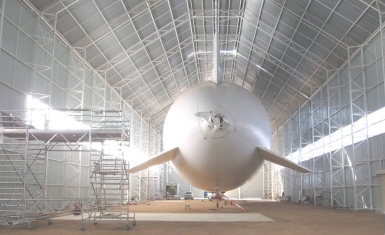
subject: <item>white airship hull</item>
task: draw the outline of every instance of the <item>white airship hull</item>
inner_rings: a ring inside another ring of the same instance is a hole
[[[223,192],[236,188],[242,185],[253,176],[263,163],[263,159],[259,157],[259,153],[256,147],[270,148],[271,140],[271,126],[265,109],[256,97],[251,93],[243,88],[232,83],[223,82],[217,85],[212,83],[200,84],[183,93],[171,107],[165,121],[163,140],[165,149],[180,148],[175,152],[175,156],[171,162],[176,172],[195,187],[212,192],[218,191]],[[210,112],[221,113],[232,124],[220,133],[225,136],[219,137],[209,135],[203,131],[201,126],[202,118],[195,116],[197,112]]]
[[[309,170],[269,150],[271,143],[271,126],[265,109],[256,97],[244,88],[231,83],[223,82],[218,84],[206,83],[195,86],[181,95],[170,108],[165,121],[163,139],[165,151],[132,168],[128,172],[133,173],[155,165],[170,161],[176,172],[195,187],[212,192],[226,192],[242,185],[252,178],[265,160],[278,164],[303,173],[309,173]]]

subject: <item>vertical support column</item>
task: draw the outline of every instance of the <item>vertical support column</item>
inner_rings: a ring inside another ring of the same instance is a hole
[[[385,18],[385,11],[382,11],[380,10],[383,9],[385,10],[385,5],[379,0],[377,0],[376,3],[379,10],[380,29],[381,47],[382,70],[383,71],[385,71],[385,34],[384,36],[385,30],[385,22],[384,24]],[[382,195],[381,194],[382,208],[383,212],[385,212],[385,191],[384,193],[385,188],[384,187],[381,187],[381,191]],[[380,177],[380,182],[381,186],[383,186],[381,179],[382,178],[384,178],[385,176],[383,175],[384,176]],[[380,166],[381,166],[382,166],[383,160],[380,161]],[[385,90],[385,81],[384,84],[384,92]],[[384,99],[385,98],[383,95],[382,99]],[[384,76],[382,79],[385,80]],[[379,168],[381,169],[383,167],[381,167]],[[379,7],[382,6],[382,8]]]
[[[82,84],[81,107],[81,110],[83,110],[79,113],[81,114],[80,119],[80,121],[83,125],[84,121],[85,112],[83,111],[84,107],[84,96],[86,77],[85,75],[86,67],[85,63],[83,63]],[[81,194],[81,190],[82,168],[82,162],[83,152],[81,151],[79,151],[78,156],[78,164],[79,162],[78,169],[78,199],[82,198]],[[86,48],[84,48],[83,62],[86,58]],[[57,15],[56,13],[55,22],[56,22]],[[92,113],[93,111],[94,110],[89,111]],[[91,157],[91,156],[92,155],[88,156]]]
[[[344,124],[341,118],[343,115],[343,108],[345,107],[342,102],[342,96],[341,92],[348,84],[348,79],[344,81],[344,76],[341,76],[341,73],[338,73],[336,78],[332,81],[327,84],[328,101],[329,113],[328,120],[329,118],[329,146],[332,150],[329,152],[330,172],[330,184],[331,192],[330,194],[331,206],[336,207],[346,207],[346,197],[345,164],[345,146],[343,129],[345,122]],[[332,82],[334,84],[328,84]],[[337,138],[335,137],[340,136]]]
[[[53,90],[52,92],[53,86],[54,70],[55,54],[56,41],[56,37],[57,31],[56,33],[57,23],[57,14],[55,14],[55,17],[53,27],[53,35],[52,48],[52,52],[51,56],[52,56],[51,66],[51,70],[49,84],[49,97],[48,106],[51,107],[52,107],[52,100]]]
[[[278,198],[278,192],[277,177],[275,163],[271,164],[271,192],[272,198],[273,200],[275,195],[275,198]],[[274,151],[278,150],[275,148],[276,140],[276,136],[277,135],[273,134],[271,149]]]
[[[332,196],[334,192],[333,191],[333,171],[332,162],[333,162],[332,158],[333,156],[332,151],[328,153],[329,163],[329,168],[330,188],[330,205],[333,206],[334,206],[334,201]],[[327,94],[328,106],[327,104],[328,110],[328,125],[329,131],[328,129],[329,139],[329,146],[331,142],[330,135],[332,134],[331,121],[331,107],[330,102],[331,104],[330,89],[329,87],[330,85],[328,81],[326,85],[327,87]],[[325,197],[323,200],[327,199],[325,198],[326,194],[325,192],[323,196]]]
[[[323,140],[323,155],[322,157],[323,161],[322,168],[322,172],[320,176],[320,178],[322,181],[323,190],[322,193],[322,206],[324,199],[323,194],[326,194],[327,190],[327,180],[326,182],[328,168],[326,168],[327,164],[326,164],[328,159],[327,158],[328,154],[327,152],[326,145],[330,145],[329,144],[326,139],[326,135],[329,135],[328,131],[329,129],[328,110],[329,112],[328,99],[327,86],[322,89],[325,89],[326,93],[326,95],[322,90],[321,94],[322,104],[325,105],[325,108],[322,108],[324,113],[324,120],[322,124],[322,128],[321,137]],[[327,71],[327,76],[329,81],[329,71]],[[326,133],[326,129],[327,127],[327,131]]]
[[[381,0],[377,0],[376,3],[377,7],[379,10],[380,29],[381,47],[382,68],[382,71],[385,71],[385,34],[384,36],[385,30],[385,11],[382,11],[380,10],[383,9],[385,10],[385,7],[384,3],[381,2]],[[384,83],[384,90],[385,88],[385,81]],[[382,98],[384,98],[383,96]]]
[[[166,172],[165,171],[166,178],[165,183],[169,183],[169,167],[170,167],[169,163],[164,163],[167,165],[165,166]]]
[[[282,156],[285,156],[284,146],[283,142],[284,138],[285,135],[283,126],[281,126],[281,130],[279,135],[279,129],[278,127],[275,135],[273,135],[273,139],[272,148],[276,152]],[[277,194],[278,196],[281,195],[280,188],[283,184],[280,181],[279,176],[280,174],[279,169],[276,169],[276,176]],[[282,149],[279,148],[282,147]],[[284,171],[284,169],[281,170]]]
[[[288,144],[287,139],[288,141],[288,136],[287,129],[288,121],[280,126],[282,134],[280,138],[278,136],[277,139],[277,152],[282,154],[281,155],[287,158],[289,158],[290,154],[287,148]],[[282,192],[285,192],[285,195],[288,195],[288,189],[287,191],[288,183],[288,174],[289,170],[288,168],[284,168],[279,171],[280,181],[280,186],[281,192],[280,190],[280,195],[282,195]],[[284,198],[281,199],[284,200]]]
[[[78,157],[79,155],[78,161],[79,165],[78,166],[78,199],[82,198],[81,197],[81,187],[82,171],[82,151],[80,151]]]
[[[312,99],[312,111],[311,109],[312,117],[312,121],[313,151],[312,161],[313,167],[313,183],[314,205],[317,205],[317,196],[323,197],[323,193],[325,196],[327,191],[325,187],[326,185],[326,169],[325,169],[327,157],[326,147],[329,145],[325,137],[325,128],[329,126],[325,124],[328,123],[328,118],[327,114],[328,110],[327,103],[327,98],[323,91],[327,91],[326,86],[324,86]],[[322,146],[316,149],[314,147],[314,143],[322,140]]]
[[[323,87],[312,97],[311,104],[311,123],[312,145],[313,147],[311,151],[312,162],[312,186],[314,207],[318,204],[317,197],[318,196],[322,197],[322,193],[326,191],[324,186],[325,178],[325,164],[319,163],[322,161],[325,163],[325,147],[327,144],[325,141],[325,135],[324,131],[327,118],[326,111],[325,112],[326,103],[324,97],[325,86]],[[322,146],[316,145],[314,143],[322,141]]]
[[[2,35],[3,31],[4,20],[5,4],[5,0],[0,0],[0,52],[1,50]]]
[[[264,163],[266,176],[265,179],[267,184],[266,189],[266,199],[272,199],[272,175],[271,170],[272,172],[272,166],[271,168],[272,163],[268,161],[265,161],[265,165]]]
[[[159,197],[162,196],[165,186],[165,176],[167,173],[166,171],[165,173],[166,165],[165,163],[164,163],[159,166],[159,181],[158,185],[159,191]],[[157,141],[158,139],[157,145],[158,153],[160,153],[162,151],[161,146],[162,142],[161,141],[160,131],[158,131],[157,135],[158,137]]]
[[[158,183],[159,175],[159,171],[154,170],[152,174],[154,178],[152,178],[152,180],[151,184],[153,188],[152,190],[151,197],[153,201],[158,194],[159,190]],[[155,155],[157,153],[156,144],[156,133],[155,126],[152,132],[152,146],[151,157]]]
[[[365,71],[363,72],[364,90],[364,106],[365,129],[366,127],[364,134],[365,135],[364,146],[366,154],[364,155],[365,159],[363,159],[364,163],[362,170],[366,176],[367,177],[364,181],[365,189],[366,193],[369,193],[369,208],[366,201],[362,201],[363,207],[362,209],[368,209],[372,210],[374,209],[373,200],[373,189],[372,184],[373,186],[372,179],[373,175],[371,166],[372,158],[371,150],[369,140],[369,129],[368,116],[369,110],[367,106],[368,102],[367,97],[367,92],[368,90],[366,86],[365,81],[367,80]]]
[[[366,86],[365,68],[366,68],[364,53],[364,46],[348,48],[349,80],[350,97],[351,123],[352,156],[353,179],[354,195],[354,210],[365,209],[373,209],[372,194],[372,177],[370,163],[370,149],[368,135],[368,127],[367,112],[368,114],[366,93],[368,90]],[[359,53],[354,53],[357,49]],[[368,196],[369,200],[367,201]]]
[[[44,148],[44,154],[45,152],[44,161],[44,186],[43,199],[48,199],[47,194],[48,196],[48,171],[49,159],[49,155],[47,145],[45,145]],[[49,202],[45,202],[42,206],[43,208],[43,212],[45,209],[45,205]]]
[[[293,160],[293,154],[292,156],[293,150],[293,141],[292,124],[292,116],[290,111],[289,124],[290,141],[290,160],[294,161]],[[294,194],[293,188],[294,184],[293,175],[293,171],[294,170],[290,169],[290,193],[292,200],[294,196],[293,192]]]
[[[26,215],[28,211],[27,205],[28,203],[27,197],[28,193],[28,189],[27,187],[26,180],[28,169],[28,154],[29,136],[29,132],[27,127],[26,131],[24,157],[24,171],[22,176],[23,184],[23,201],[22,199],[23,206],[22,219],[24,220]],[[33,199],[32,197],[31,199]]]
[[[265,189],[266,185],[265,178],[265,173],[266,169],[265,168],[265,163],[262,167],[263,175],[262,173],[263,180],[262,178],[263,182],[262,197],[263,199],[265,196]]]
[[[316,175],[316,158],[317,156],[315,154],[315,135],[314,131],[315,127],[314,116],[314,95],[310,101],[310,118],[311,138],[312,141],[311,142],[312,147],[310,155],[311,155],[312,171],[312,173],[308,175],[311,177],[311,182],[313,190],[313,205],[316,206],[316,197],[317,193],[316,186],[316,179],[315,181]]]
[[[382,212],[385,212],[385,171],[383,168],[382,170],[378,170],[376,173],[380,179],[380,185],[381,197],[380,195],[381,200],[381,204]]]
[[[278,153],[283,156],[285,156],[284,152],[284,146],[283,142],[284,138],[285,135],[283,126],[279,127],[281,128],[277,128],[277,130],[273,136],[272,147],[272,149]],[[280,177],[280,169],[279,171],[275,164],[273,164],[273,190],[273,195],[276,195],[277,200],[279,200],[280,196],[282,193],[282,180]],[[280,144],[282,145],[282,149],[280,149]],[[282,169],[283,172],[286,169]]]
[[[273,163],[269,162],[268,163],[268,177],[269,189],[268,187],[269,193],[269,199],[272,200],[273,200]]]
[[[107,100],[106,102],[107,98],[106,100],[107,94],[107,84],[105,81],[104,85],[104,89],[103,93],[104,92],[103,107],[104,110],[111,108],[109,106],[107,109]],[[105,74],[104,79],[106,82],[107,80],[107,71],[105,71],[104,76]],[[92,75],[95,76],[95,74]]]
[[[143,137],[142,139],[143,124],[142,115],[142,111],[140,111],[140,130],[139,145],[140,150],[142,149],[142,145]],[[139,188],[138,190],[139,194],[139,201],[142,201],[143,197],[142,199],[142,179],[143,181],[142,175],[142,171],[140,171],[139,174],[139,180],[138,178]]]
[[[301,110],[299,105],[298,112],[298,123],[299,141],[299,147],[298,152],[299,150],[299,155],[298,163],[302,164],[302,159],[301,155],[302,149],[302,133],[301,116]],[[302,200],[303,188],[303,178],[302,173],[297,173],[300,174],[300,187],[299,196],[299,200]]]
[[[277,199],[279,195],[280,195],[278,171],[275,164],[268,161],[265,161],[264,167],[263,170],[263,180],[264,180],[263,184],[264,186],[263,197],[273,200],[275,195]],[[277,129],[275,133],[273,134],[272,139],[272,144],[271,149],[279,153],[279,141],[282,139],[283,133],[282,129]]]
[[[307,168],[312,169],[313,156],[311,146],[312,148],[312,117],[311,106],[313,105],[311,100],[308,100],[299,110],[299,118],[300,140],[300,153],[299,163]],[[310,197],[313,193],[312,186],[312,180],[313,174],[300,174],[302,184],[301,189],[301,194],[305,194],[305,195]]]
[[[279,127],[278,129],[277,127],[275,146],[275,150],[277,153],[281,153],[281,156],[285,157],[285,146],[284,142],[285,136],[285,131],[284,126],[283,124],[280,128],[281,128],[281,134],[279,137],[278,133]],[[284,177],[286,169],[284,168],[280,170],[277,169],[277,183],[278,187],[277,188],[278,196],[282,195],[282,191],[284,191],[285,184],[284,179]],[[279,148],[281,147],[282,149]],[[282,172],[282,176],[281,174]]]
[[[86,69],[86,64],[82,62],[79,62],[83,65],[79,69],[81,72],[81,76],[80,78],[82,83],[81,85],[82,89],[81,94],[81,101],[80,108],[83,109],[84,109],[84,93],[85,89],[86,77],[85,73],[87,68]],[[83,56],[82,60],[85,61],[86,61],[86,48],[77,48],[79,53],[83,52]],[[82,118],[84,113],[83,114],[83,110],[81,113],[81,118]],[[77,72],[75,69],[75,73]],[[84,120],[80,120],[82,121]]]
[[[353,101],[352,82],[351,68],[352,66],[352,60],[350,51],[353,49],[349,48],[348,49],[348,53],[349,73],[349,91],[350,109],[350,113],[351,129],[351,133],[353,149],[352,150],[352,166],[351,166],[353,170],[352,181],[353,185],[354,199],[354,210],[357,210],[357,199],[356,201],[357,194],[356,181],[355,172],[356,174],[355,160],[354,139],[354,134],[355,130],[353,124],[355,120],[354,113],[354,108],[353,104],[354,100]]]
[[[148,123],[148,129],[147,146],[147,157],[149,160],[150,156],[150,151],[151,129],[151,124],[150,126],[151,121],[149,118]],[[146,200],[150,200],[150,170],[148,167],[146,171],[147,175],[147,179],[146,192]]]
[[[134,124],[134,115],[136,115],[132,112],[131,111],[130,118],[130,145],[129,147],[131,151],[134,147],[134,143],[133,142],[135,141],[134,138],[135,125]],[[131,202],[131,198],[133,197],[133,174],[131,174],[133,173],[129,174],[129,202]],[[133,156],[129,156],[130,158]],[[105,108],[105,103],[104,106]],[[131,166],[131,163],[130,164]]]
[[[89,170],[88,175],[89,175],[88,179],[87,190],[87,197],[89,203],[91,201],[92,193],[92,181],[91,177],[94,175],[92,173],[93,169],[93,165],[92,167],[93,161],[92,156],[93,158],[93,153],[92,136],[93,117],[93,113],[91,110],[90,115],[90,130],[88,134],[89,138],[89,159],[88,164]],[[82,212],[83,214],[83,211]]]

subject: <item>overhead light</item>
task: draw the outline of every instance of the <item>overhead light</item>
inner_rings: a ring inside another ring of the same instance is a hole
[[[195,54],[205,54],[212,53],[212,51],[199,51],[195,52]]]
[[[261,65],[256,64],[256,68],[257,67],[262,70],[268,73],[269,73],[267,70],[260,66]]]
[[[236,55],[236,50],[232,50],[230,51],[220,51],[220,53],[225,54],[226,54]]]
[[[195,51],[197,52],[192,52],[192,53],[188,55],[188,58],[192,57],[193,55],[206,54],[211,54],[214,52],[212,51]],[[232,55],[234,56],[237,54],[236,50],[223,50],[219,52],[222,54]]]

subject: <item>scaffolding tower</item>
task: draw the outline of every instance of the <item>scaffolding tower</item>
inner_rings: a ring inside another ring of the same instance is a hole
[[[43,217],[48,218],[48,224],[53,224],[49,217],[54,213],[59,213],[65,210],[72,210],[84,205],[81,209],[81,213],[85,212],[90,213],[96,211],[87,206],[102,203],[99,199],[103,190],[105,192],[103,204],[98,208],[106,211],[106,206],[119,205],[120,214],[127,210],[127,220],[130,219],[128,215],[128,205],[123,208],[123,203],[127,201],[128,184],[127,165],[124,159],[123,151],[129,147],[130,121],[124,116],[122,111],[110,110],[74,109],[57,110],[2,111],[0,115],[0,224],[8,224],[29,223],[29,228],[32,229],[32,222]],[[71,129],[63,128],[63,124],[55,120],[59,112],[74,125],[81,125]],[[32,116],[40,121],[41,126],[32,121]],[[113,190],[114,197],[106,195]],[[119,187],[120,193],[111,189]],[[99,171],[95,168],[96,164],[100,165]],[[86,175],[93,176],[87,179]],[[60,126],[59,130],[54,128]]]
[[[89,198],[86,206],[81,208],[82,219],[81,230],[85,230],[84,222],[93,222],[96,226],[99,222],[112,220],[116,221],[126,223],[126,229],[129,230],[129,220],[133,220],[132,225],[136,226],[135,213],[131,217],[129,214],[129,180],[128,171],[129,167],[125,160],[114,156],[105,154],[103,150],[101,151],[93,151],[91,156],[90,187]]]
[[[33,219],[44,217],[45,205],[43,201],[46,197],[46,151],[47,149],[43,142],[39,141],[33,133],[30,133],[28,125],[21,123],[19,118],[1,112],[1,123],[0,156],[0,223],[12,225],[20,221],[26,222],[30,222],[30,228],[32,228],[31,223]],[[5,138],[12,133],[22,133],[13,138]]]

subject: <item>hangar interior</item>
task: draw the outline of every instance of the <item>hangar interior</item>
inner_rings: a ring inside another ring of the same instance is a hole
[[[289,0],[220,0],[215,8],[215,1],[110,0],[0,0],[0,215],[12,213],[36,213],[61,210],[76,207],[75,199],[87,198],[94,185],[92,175],[100,158],[111,162],[119,155],[122,178],[127,167],[162,151],[162,128],[168,110],[179,95],[193,86],[210,80],[212,63],[214,12],[218,14],[221,62],[224,81],[234,83],[250,91],[258,97],[268,112],[273,130],[272,150],[314,171],[310,174],[302,174],[266,163],[253,179],[240,188],[227,193],[230,198],[278,198],[283,192],[294,201],[302,200],[302,196],[308,196],[321,205],[360,210],[381,210],[380,185],[376,171],[384,168],[384,66],[385,37],[384,32],[385,4],[384,0]],[[178,183],[182,194],[186,191],[194,191],[195,195],[204,195],[201,190],[194,188],[178,176],[168,163],[129,176],[130,184],[127,193],[119,194],[120,199],[142,201],[164,197],[166,183]]]

